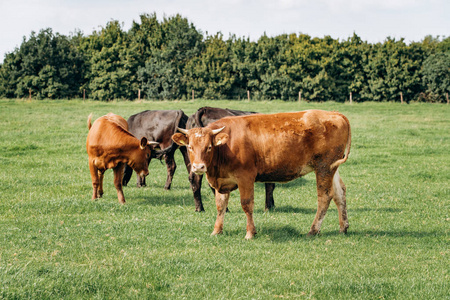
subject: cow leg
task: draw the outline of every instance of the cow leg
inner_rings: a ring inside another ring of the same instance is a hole
[[[196,212],[200,212],[204,211],[204,208],[202,203],[201,192],[201,187],[203,175],[198,175],[194,173],[190,173],[189,176],[189,180],[191,188],[193,192],[195,205],[195,210]]]
[[[215,195],[216,190],[210,185],[209,185],[211,192],[212,190],[213,195]],[[227,206],[226,211],[227,213],[230,212]]]
[[[137,181],[136,186],[139,188],[145,186],[146,186],[146,181],[145,177],[142,177],[137,174]]]
[[[119,163],[114,169],[113,167],[114,175],[114,184],[116,188],[117,192],[118,199],[121,204],[125,204],[125,200],[122,188],[122,181],[124,169],[124,165],[123,163]]]
[[[196,174],[191,172],[191,165],[188,153],[186,147],[185,148],[184,146],[179,148],[183,156],[185,165],[188,173],[189,173],[189,178],[190,186],[193,192],[194,199],[195,205],[195,210],[196,212],[200,212],[204,211],[204,208],[202,203],[201,192],[201,188],[202,180],[203,176],[197,175]]]
[[[92,196],[92,200],[94,200],[98,198],[99,177],[99,172],[98,170],[93,163],[89,163],[89,167],[92,181],[93,192]]]
[[[99,169],[98,174],[99,181],[98,190],[98,197],[100,198],[102,197],[104,193],[103,186],[104,172],[106,171],[100,171]]]
[[[215,197],[217,212],[217,216],[215,224],[214,229],[211,235],[215,235],[222,234],[223,230],[223,226],[226,209],[228,205],[228,201],[229,199],[230,193],[221,194],[216,189]]]
[[[189,174],[191,171],[191,165],[188,153],[186,147],[182,146],[184,147],[179,147],[180,150],[182,154],[187,171]]]
[[[176,165],[173,152],[166,154],[165,157],[165,161],[167,169],[167,177],[166,182],[164,188],[166,190],[170,190],[171,185],[174,174],[176,169]]]
[[[246,235],[244,239],[252,239],[256,233],[256,231],[253,219],[254,199],[254,183],[242,184],[238,185],[240,194],[241,201],[241,205],[247,217]]]
[[[127,186],[128,183],[131,178],[133,171],[131,167],[127,165],[125,167],[124,174],[123,178],[122,183],[123,186]]]
[[[275,207],[273,195],[273,192],[275,188],[275,184],[273,183],[265,183],[266,200],[265,205],[265,211],[273,209]]]
[[[328,172],[321,173],[316,171],[316,179],[318,198],[318,206],[315,218],[313,222],[310,230],[308,234],[310,236],[318,234],[320,231],[321,225],[326,213],[333,195],[332,183],[333,179],[333,175]]]
[[[346,233],[349,226],[346,204],[346,187],[344,183],[340,177],[338,170],[337,170],[333,178],[333,190],[334,194],[333,199],[337,207],[339,216],[340,232],[342,233]]]
[[[210,185],[209,184],[210,189],[213,194],[214,195],[215,195],[215,191],[217,191]]]

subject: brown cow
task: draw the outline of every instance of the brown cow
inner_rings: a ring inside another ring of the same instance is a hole
[[[316,175],[318,199],[318,208],[309,235],[318,234],[330,202],[333,198],[338,208],[340,232],[346,233],[349,226],[346,207],[346,188],[339,175],[338,167],[347,160],[351,143],[351,134],[349,120],[340,113],[314,110],[300,112],[227,117],[213,123],[206,127],[187,130],[179,129],[182,133],[174,134],[172,138],[175,142],[188,148],[192,171],[197,174],[205,174],[209,183],[216,191],[215,197],[218,214],[212,235],[222,234],[225,213],[231,191],[239,189],[242,207],[247,217],[247,232],[245,238],[250,240],[256,233],[253,217],[254,197],[254,182],[287,182],[314,171]]]
[[[122,180],[124,168],[126,164],[130,165],[140,176],[147,176],[149,172],[148,169],[148,163],[152,154],[149,145],[159,144],[155,142],[149,142],[144,136],[140,141],[127,130],[128,126],[126,120],[115,114],[110,113],[99,118],[91,125],[92,113],[88,118],[88,126],[89,132],[87,138],[86,145],[89,161],[89,166],[92,180],[93,190],[92,200],[103,196],[103,182],[104,172],[108,169],[113,169],[114,173],[114,184],[116,188],[119,202],[123,204],[125,200],[122,188]]]

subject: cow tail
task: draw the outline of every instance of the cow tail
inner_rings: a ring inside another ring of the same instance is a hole
[[[93,113],[89,114],[87,122],[88,130],[90,130],[91,126],[92,128],[91,121],[93,114],[91,114]]]
[[[197,111],[195,115],[195,121],[198,127],[205,127],[202,122],[201,119],[205,111],[205,108],[203,107]]]
[[[161,150],[152,150],[151,155],[152,160],[154,158],[161,160],[164,158],[164,154],[165,155],[171,152],[171,151],[175,151],[177,149],[178,145],[172,141],[172,144],[166,148]]]
[[[332,164],[331,163],[330,169],[333,169],[338,167],[342,164],[346,162],[348,158],[351,146],[351,129],[349,120],[343,115],[341,115],[344,119],[346,122],[348,126],[348,135],[347,139],[346,150],[343,158],[336,161]]]
[[[178,112],[180,112],[179,116],[176,121],[176,126],[181,128],[186,129],[187,126],[188,116],[184,114],[185,113],[181,110]],[[175,126],[174,130],[175,133],[177,129]]]
[[[162,150],[153,150],[151,153],[151,158],[155,158],[161,161],[165,155],[171,152],[173,148],[173,143],[172,145]]]

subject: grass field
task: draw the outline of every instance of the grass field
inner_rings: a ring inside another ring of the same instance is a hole
[[[268,299],[279,298],[302,299],[449,299],[450,149],[450,107],[446,105],[378,103],[345,104],[331,103],[242,102],[232,101],[139,102],[37,101],[0,100],[0,298],[9,299],[80,299]],[[349,160],[340,167],[340,174],[347,186],[347,201],[350,227],[347,235],[340,235],[336,206],[332,202],[318,237],[307,237],[317,207],[315,177],[311,174],[286,184],[278,184],[274,193],[276,207],[274,211],[264,212],[264,185],[256,183],[254,219],[258,233],[254,240],[244,241],[246,218],[240,206],[238,191],[232,193],[229,206],[231,212],[226,215],[223,236],[211,237],[216,214],[212,193],[203,185],[205,213],[195,213],[193,199],[180,152],[176,156],[178,168],[170,191],[163,191],[166,175],[165,166],[158,161],[152,161],[146,188],[136,189],[135,176],[124,190],[127,205],[119,205],[111,171],[106,172],[104,198],[94,201],[90,199],[92,191],[85,147],[87,115],[92,112],[95,119],[111,111],[126,117],[147,109],[183,109],[188,116],[204,105],[259,111],[263,113],[312,109],[338,110],[348,117],[352,126],[352,148]]]

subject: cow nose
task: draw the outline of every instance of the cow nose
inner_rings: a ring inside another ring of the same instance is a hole
[[[193,172],[199,175],[206,173],[206,171],[207,169],[205,164],[201,163],[199,164],[193,163],[192,168],[192,172]]]

